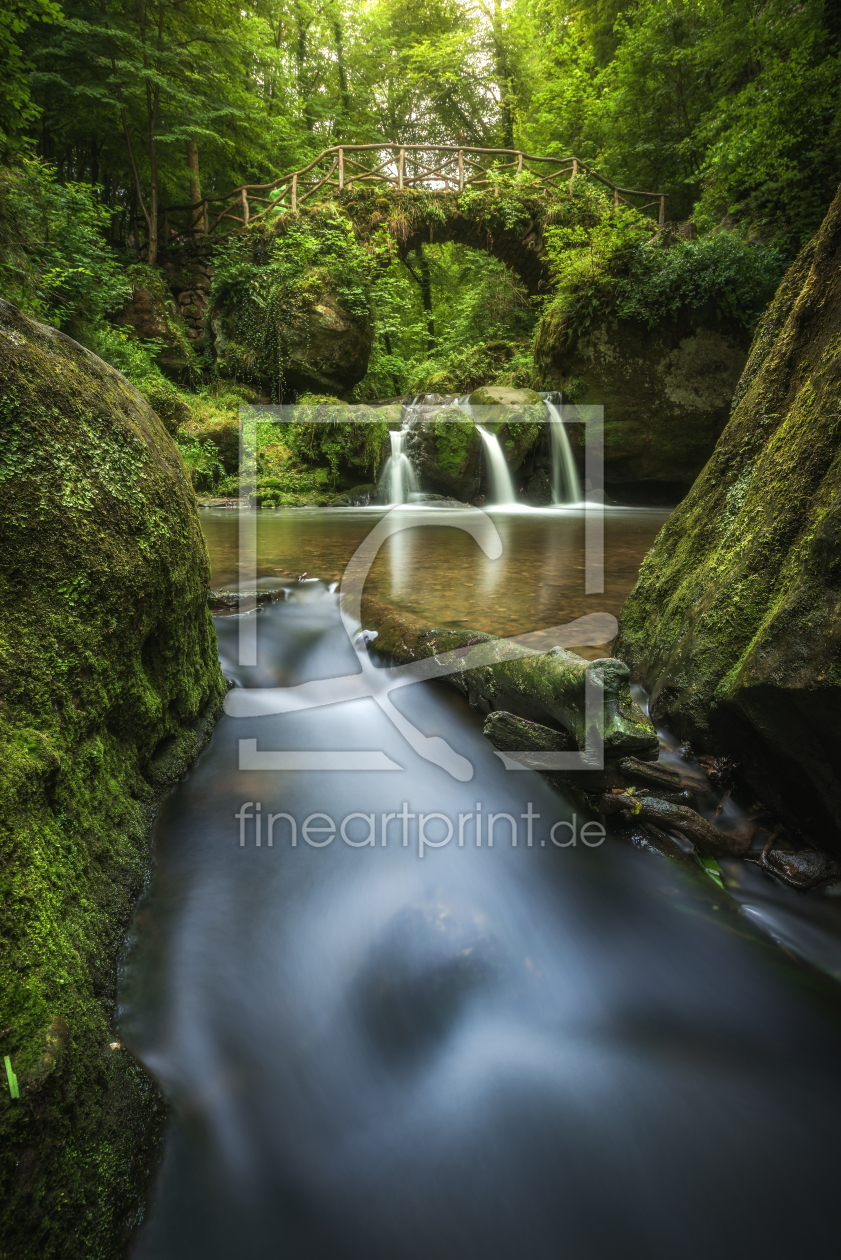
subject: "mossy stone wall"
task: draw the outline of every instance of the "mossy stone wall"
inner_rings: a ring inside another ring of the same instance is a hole
[[[67,337],[0,302],[0,471],[4,507],[0,523],[0,576],[3,613],[0,657],[0,1054],[9,1056],[21,1096],[13,1100],[4,1072],[0,1080],[0,1254],[11,1257],[115,1260],[142,1211],[153,1142],[163,1114],[155,1084],[121,1045],[115,1018],[117,968],[134,902],[148,875],[150,826],[156,800],[193,761],[211,728],[225,690],[207,601],[209,569],[193,492],[182,459],[158,417],[123,377]]]
[[[652,691],[654,713],[700,747],[733,755],[761,800],[781,810],[818,843],[841,849],[841,330],[841,190],[818,233],[793,264],[759,325],[737,392],[734,412],[699,480],[659,534],[622,613],[615,650]]]

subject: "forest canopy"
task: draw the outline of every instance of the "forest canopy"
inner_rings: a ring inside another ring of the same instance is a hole
[[[104,326],[108,310],[125,298],[127,266],[156,262],[162,207],[187,206],[245,183],[266,183],[336,143],[419,142],[511,147],[545,155],[575,155],[621,186],[665,192],[669,220],[692,221],[703,239],[728,235],[731,243],[699,248],[658,279],[664,294],[696,257],[706,276],[741,263],[748,243],[762,252],[733,292],[766,293],[784,264],[816,230],[841,178],[841,10],[830,0],[292,0],[13,0],[0,11],[0,56],[6,91],[0,109],[0,260],[6,295],[31,313],[81,335],[125,368],[125,338]],[[379,279],[378,390],[472,378],[465,362],[525,362],[539,307],[501,262],[460,246],[436,244]],[[559,280],[570,274],[570,259],[558,258]]]

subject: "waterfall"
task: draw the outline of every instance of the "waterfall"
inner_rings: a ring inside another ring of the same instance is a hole
[[[564,423],[556,403],[544,397],[545,404],[549,413],[552,462],[552,494],[554,503],[579,503],[582,499],[582,492],[577,469]]]
[[[482,423],[475,425],[484,443],[489,485],[489,496],[492,503],[502,505],[514,504],[517,502],[508,464],[503,453],[497,436],[487,431]]]
[[[404,428],[390,431],[391,455],[387,461],[380,480],[380,487],[388,496],[389,504],[398,504],[407,502],[411,493],[417,491],[418,486],[414,468],[404,448],[408,430]]]
[[[486,430],[485,425],[474,418],[472,406],[469,401],[470,395],[456,397],[456,405],[473,419],[484,445],[489,486],[489,496],[491,503],[499,505],[511,505],[517,502],[509,467],[499,443],[498,437]]]

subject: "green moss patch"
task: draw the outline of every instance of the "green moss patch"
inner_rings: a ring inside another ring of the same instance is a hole
[[[225,690],[207,600],[209,568],[188,472],[162,423],[128,381],[67,337],[31,322],[6,303],[0,303],[0,471],[5,503],[0,541],[4,616],[0,644],[0,1034],[21,1090],[19,1100],[0,1090],[0,1171],[3,1253],[20,1257],[108,1257],[118,1254],[142,1212],[151,1146],[163,1116],[156,1087],[120,1042],[115,1022],[116,970],[133,904],[148,875],[150,824],[156,799],[187,768],[208,736]]]

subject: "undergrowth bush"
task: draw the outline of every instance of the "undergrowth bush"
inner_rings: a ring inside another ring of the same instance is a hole
[[[0,167],[0,281],[4,297],[35,319],[66,330],[87,324],[98,324],[130,295],[131,290],[116,253],[107,245],[103,234],[111,213],[97,202],[95,187],[81,183],[59,184],[55,168],[38,159],[20,156],[13,167]]]
[[[639,321],[650,327],[663,320],[675,318],[680,310],[714,306],[717,318],[735,322],[750,330],[774,293],[786,264],[782,251],[748,243],[725,230],[691,242],[680,237],[669,245],[649,219],[629,207],[614,207],[604,195],[598,219],[590,225],[553,225],[546,229],[547,248],[557,288],[546,309],[564,323],[570,341],[584,334],[596,318],[609,313],[619,318]]]
[[[431,393],[459,395],[469,393],[483,385],[502,384],[521,387],[530,385],[534,370],[531,340],[509,341],[499,339],[481,343],[456,351],[445,359],[431,358],[416,364],[409,380],[409,393],[416,394]]]

